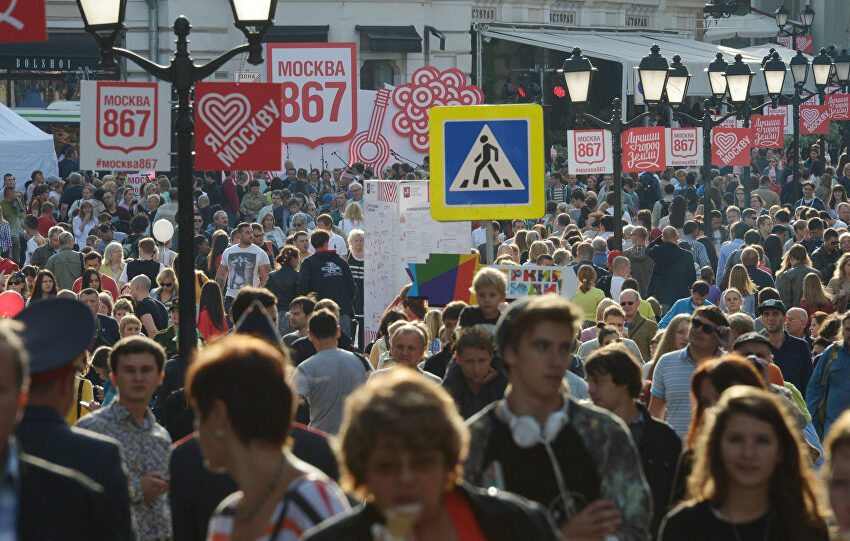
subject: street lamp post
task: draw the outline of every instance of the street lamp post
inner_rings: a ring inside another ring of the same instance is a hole
[[[622,106],[620,98],[615,98],[612,103],[613,109],[610,119],[605,121],[585,112],[578,113],[580,117],[588,120],[598,127],[610,130],[612,134],[612,144],[614,187],[614,245],[617,250],[622,250],[622,148],[621,143],[623,130],[636,125],[650,114],[648,110],[625,122],[622,119]],[[637,69],[646,103],[651,106],[659,104],[663,99],[668,81],[672,75],[676,86],[670,90],[673,95],[683,97],[687,87],[688,74],[670,67],[666,59],[660,55],[658,45],[652,45],[650,54],[643,58]],[[578,104],[583,104],[587,102],[592,76],[597,69],[581,53],[580,48],[575,48],[565,61],[561,70],[572,102]]]
[[[779,29],[778,35],[783,35],[790,36],[792,41],[791,48],[797,51],[797,37],[806,35],[812,25],[815,13],[810,4],[807,4],[800,14],[801,21],[800,22],[801,29],[798,33],[796,29],[796,24],[792,22],[790,24],[791,28],[790,31],[785,28],[789,23],[788,18],[790,14],[783,3],[774,13],[777,26]]]
[[[195,281],[193,236],[194,192],[193,155],[193,114],[191,96],[194,84],[208,77],[230,59],[243,52],[249,52],[248,62],[254,65],[262,63],[262,36],[273,23],[277,0],[229,0],[233,12],[235,26],[244,33],[248,43],[235,47],[200,67],[195,64],[189,52],[187,38],[192,28],[187,18],[179,16],[172,27],[177,37],[176,50],[169,66],[157,64],[131,51],[114,46],[115,39],[125,30],[124,21],[126,0],[77,0],[86,31],[93,35],[100,47],[101,67],[114,67],[116,55],[130,60],[158,79],[171,83],[178,97],[176,121],[178,188],[178,248],[180,260],[178,281],[189,294],[186,302],[179,306],[179,354],[188,358],[196,346],[194,288]]]

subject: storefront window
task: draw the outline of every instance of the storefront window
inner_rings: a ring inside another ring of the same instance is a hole
[[[394,72],[393,63],[388,60],[368,60],[363,63],[361,70],[361,89],[366,90],[376,90],[382,88],[385,84],[394,85]]]
[[[31,79],[17,79],[9,81],[11,92],[4,96],[3,103],[9,107],[32,108],[46,108],[52,103],[58,101],[78,101],[80,97],[80,90],[79,81],[75,80],[52,79],[40,78],[36,75]]]

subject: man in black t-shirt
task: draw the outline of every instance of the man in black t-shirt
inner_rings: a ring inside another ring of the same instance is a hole
[[[138,245],[139,255],[138,259],[127,263],[119,279],[119,287],[126,283],[131,282],[136,276],[143,275],[149,279],[151,284],[156,283],[159,272],[162,270],[163,266],[160,262],[155,260],[156,252],[156,246],[155,241],[151,238],[147,237],[139,240]]]
[[[168,312],[162,303],[150,297],[151,283],[147,276],[142,274],[132,279],[130,283],[130,294],[133,298],[135,305],[135,314],[142,323],[142,332],[147,336],[152,338],[160,330],[167,329],[169,322],[169,317]]]

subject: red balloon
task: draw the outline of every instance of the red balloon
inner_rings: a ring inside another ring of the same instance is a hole
[[[4,291],[0,296],[0,318],[13,318],[25,308],[25,302],[22,296],[18,293],[14,291]]]

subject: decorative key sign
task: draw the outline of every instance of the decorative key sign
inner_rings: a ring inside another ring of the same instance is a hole
[[[627,172],[659,171],[665,169],[665,127],[646,127],[644,128],[633,128],[626,131],[622,137],[622,171]]]
[[[830,115],[829,106],[825,105],[802,105],[800,108],[800,134],[829,134],[829,121]]]
[[[850,120],[850,94],[831,94],[825,96],[825,103],[829,110],[829,120]]]
[[[267,81],[283,84],[281,109],[283,126],[282,137],[284,143],[304,143],[314,149],[319,143],[348,141],[357,130],[357,78],[356,43],[269,43],[267,47]]]
[[[750,150],[752,146],[752,130],[749,128],[715,128],[712,132],[712,165],[735,166],[749,166]]]
[[[195,109],[195,168],[200,169],[223,170],[241,170],[280,169],[281,160],[281,116],[280,105],[281,85],[268,83],[239,84],[235,83],[198,83],[195,87],[196,104]]]
[[[613,173],[612,136],[610,130],[568,130],[567,138],[568,142],[568,174],[586,174]]]
[[[169,98],[169,85],[153,82],[82,81],[81,86],[81,124],[80,128],[81,148],[81,169],[140,171],[170,169],[171,131],[171,120]]]
[[[698,166],[703,165],[704,158],[703,154],[702,137],[702,128],[696,127],[689,128],[668,128],[666,131],[666,166],[677,167]]]
[[[753,147],[758,148],[782,148],[784,143],[784,116],[774,115],[753,115],[751,118],[751,123],[753,130]]]

